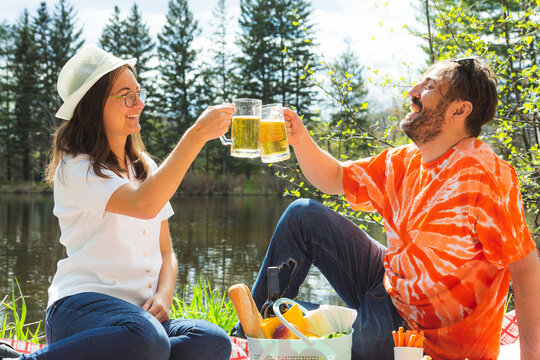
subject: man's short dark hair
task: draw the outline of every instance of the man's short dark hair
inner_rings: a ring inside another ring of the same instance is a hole
[[[436,66],[442,68],[441,74],[441,82],[449,85],[445,95],[445,101],[463,100],[470,101],[473,107],[472,111],[467,117],[466,122],[466,126],[472,136],[476,137],[480,134],[482,126],[493,119],[498,105],[497,80],[496,74],[478,58],[473,57],[455,60],[443,60],[436,63],[431,68]]]

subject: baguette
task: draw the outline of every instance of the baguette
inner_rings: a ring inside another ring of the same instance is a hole
[[[266,338],[261,327],[262,317],[257,308],[251,295],[250,291],[246,285],[242,284],[235,284],[228,289],[228,293],[231,300],[232,301],[245,334],[249,337],[256,338]]]

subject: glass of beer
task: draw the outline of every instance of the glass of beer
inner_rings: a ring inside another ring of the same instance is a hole
[[[230,156],[252,158],[260,157],[259,144],[259,136],[261,121],[262,101],[258,99],[239,98],[233,100],[235,110],[232,117],[231,134],[231,139],[228,139],[224,136],[220,137],[221,142],[225,145],[231,145]]]
[[[290,158],[290,154],[287,137],[282,105],[280,104],[271,104],[262,106],[262,112],[260,134],[260,152],[262,162],[269,163],[282,161]]]

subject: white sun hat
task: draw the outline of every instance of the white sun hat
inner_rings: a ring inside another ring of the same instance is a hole
[[[129,59],[121,59],[95,46],[91,45],[83,48],[77,53],[65,64],[60,73],[57,84],[57,89],[60,96],[64,102],[57,112],[56,117],[66,120],[70,120],[77,105],[89,89],[103,76],[113,70],[127,64],[134,68],[137,59],[133,58]]]

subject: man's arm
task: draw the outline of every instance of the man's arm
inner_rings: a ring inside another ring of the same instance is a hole
[[[522,360],[535,360],[539,359],[540,353],[540,306],[537,299],[540,295],[540,261],[536,249],[521,259],[509,264],[510,271],[514,289],[514,297],[515,307],[519,330],[520,348]]]
[[[284,115],[287,128],[287,132],[289,144],[293,147],[298,162],[303,173],[310,182],[321,191],[327,194],[344,194],[343,183],[343,171],[342,164],[327,152],[323,150],[313,141],[298,115],[287,107],[284,111]]]

